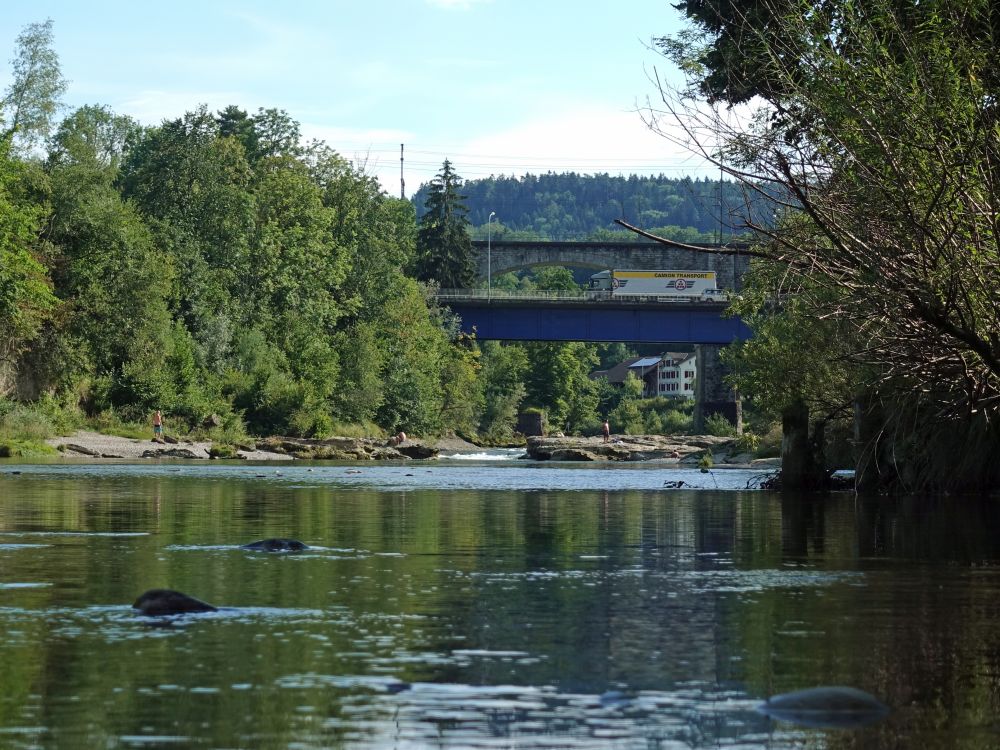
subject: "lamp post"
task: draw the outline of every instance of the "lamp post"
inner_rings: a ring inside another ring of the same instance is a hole
[[[491,227],[491,223],[496,213],[491,211],[488,218],[488,242],[487,246],[488,264],[487,274],[488,286],[488,299],[491,299]]]

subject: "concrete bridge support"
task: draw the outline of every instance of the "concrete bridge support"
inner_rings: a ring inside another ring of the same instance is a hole
[[[727,385],[724,379],[728,372],[720,357],[722,346],[712,345],[696,345],[697,375],[695,393],[694,427],[695,433],[704,433],[706,419],[715,414],[721,414],[735,426],[738,434],[743,433],[742,403],[738,393]]]

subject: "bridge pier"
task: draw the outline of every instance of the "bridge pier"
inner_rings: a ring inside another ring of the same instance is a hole
[[[724,379],[729,369],[722,363],[720,354],[722,346],[700,344],[695,347],[696,354],[697,374],[695,388],[694,431],[699,434],[704,433],[706,420],[713,415],[721,414],[736,427],[737,434],[743,434],[742,402],[737,391],[728,386]]]

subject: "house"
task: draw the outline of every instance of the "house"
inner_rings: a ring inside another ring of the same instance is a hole
[[[591,379],[606,378],[609,383],[620,386],[630,372],[643,382],[643,397],[663,396],[685,398],[694,398],[694,385],[696,374],[696,357],[694,353],[667,352],[656,356],[630,358],[606,370],[598,370],[590,374]]]
[[[623,383],[629,371],[630,366],[641,359],[641,357],[632,357],[608,369],[594,371],[590,373],[589,377],[593,380],[604,378],[611,384],[619,386]]]
[[[661,356],[658,369],[656,393],[661,396],[694,398],[695,394],[695,379],[697,374],[696,357],[695,353],[686,353],[668,352]]]

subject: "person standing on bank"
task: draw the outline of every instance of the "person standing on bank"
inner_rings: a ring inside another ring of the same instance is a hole
[[[153,417],[153,424],[154,440],[161,439],[163,430],[163,422],[162,415],[160,410],[157,409]]]
[[[610,428],[609,423],[607,419],[605,419],[602,426],[603,436],[603,442],[608,444],[610,436]]]

